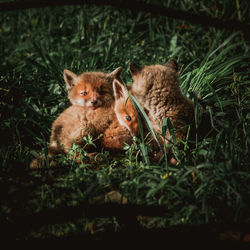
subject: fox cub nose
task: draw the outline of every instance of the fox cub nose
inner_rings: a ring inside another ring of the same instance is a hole
[[[97,100],[93,100],[92,99],[91,104],[96,105],[98,103]]]

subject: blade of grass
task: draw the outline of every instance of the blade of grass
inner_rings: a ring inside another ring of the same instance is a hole
[[[159,147],[161,150],[162,152],[162,148],[160,143],[158,139],[151,123],[150,120],[142,107],[134,97],[130,95],[130,97],[133,103],[135,103],[135,104],[138,108],[144,119],[153,137],[157,143]]]

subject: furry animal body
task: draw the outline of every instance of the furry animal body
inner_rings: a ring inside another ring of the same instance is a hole
[[[113,119],[113,112],[112,108],[114,104],[114,97],[112,87],[112,83],[114,79],[120,76],[121,69],[120,67],[108,74],[100,72],[94,72],[82,73],[81,75],[77,75],[68,70],[64,70],[64,77],[68,93],[68,97],[72,105],[59,115],[52,125],[52,131],[50,139],[49,154],[52,155],[59,153],[63,153],[67,154],[72,143],[82,145],[86,143],[81,139],[89,134],[94,138],[104,131],[111,123]]]
[[[130,62],[130,70],[133,80],[132,89],[132,93],[138,101],[148,113],[153,126],[156,131],[160,132],[161,124],[163,118],[169,117],[175,130],[177,140],[185,139],[187,133],[188,125],[192,124],[194,120],[194,106],[193,102],[185,97],[180,90],[179,81],[179,76],[177,70],[178,67],[176,61],[172,59],[165,65],[155,65],[140,67]]]

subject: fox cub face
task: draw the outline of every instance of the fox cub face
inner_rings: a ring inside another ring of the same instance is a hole
[[[115,102],[114,109],[118,120],[121,125],[127,128],[130,132],[132,136],[140,134],[139,133],[139,125],[137,115],[137,111],[136,111],[130,98],[127,90],[123,85],[123,84],[116,79],[114,79],[113,84],[113,89],[115,98]]]
[[[68,93],[68,97],[70,101],[73,105],[77,105],[86,107],[94,110],[102,106],[109,106],[114,100],[112,88],[112,83],[115,78],[119,78],[121,71],[121,66],[112,72],[107,74],[100,72],[92,72],[84,73],[77,75],[70,71],[65,69],[63,74],[67,89]]]

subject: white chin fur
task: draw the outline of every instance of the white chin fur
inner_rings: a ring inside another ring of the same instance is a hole
[[[75,101],[71,103],[74,105],[86,106],[86,104],[84,100],[82,99],[78,99],[74,100]]]
[[[89,102],[88,101],[85,105],[87,106],[85,107],[93,107],[93,105]]]

